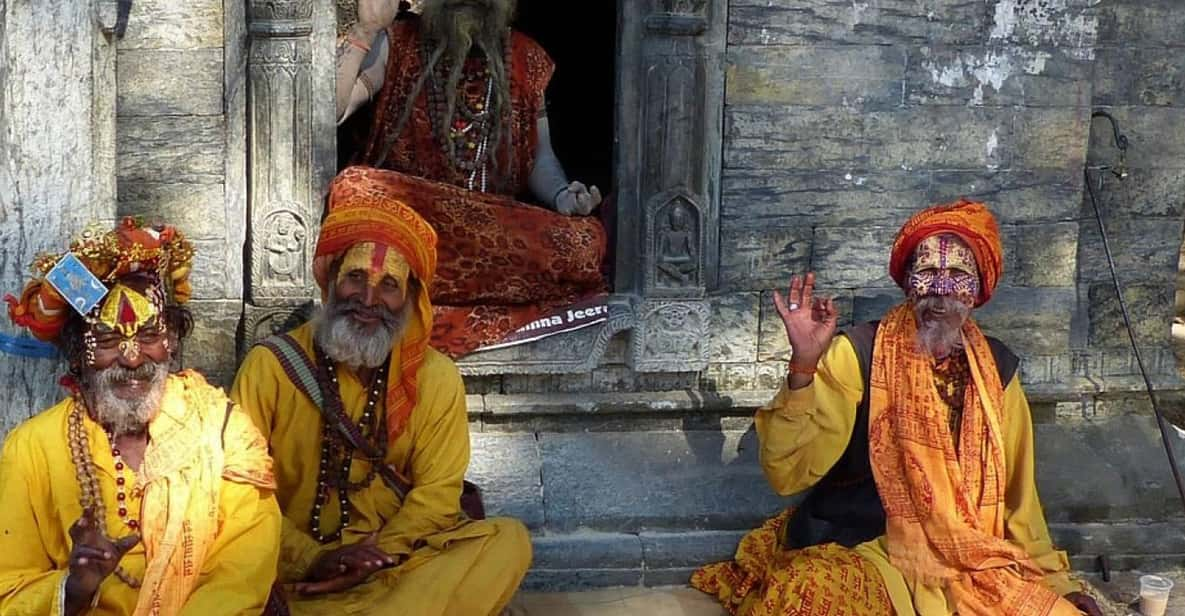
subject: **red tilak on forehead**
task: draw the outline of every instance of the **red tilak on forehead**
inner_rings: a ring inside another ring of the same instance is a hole
[[[371,271],[374,273],[378,273],[383,271],[383,267],[386,257],[389,248],[384,244],[380,243],[376,243],[372,256],[371,265]]]
[[[118,314],[118,325],[134,325],[138,320],[135,311],[126,294],[121,294],[120,303]]]

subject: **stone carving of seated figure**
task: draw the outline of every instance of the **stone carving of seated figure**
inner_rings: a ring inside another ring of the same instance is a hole
[[[543,95],[555,66],[538,43],[509,27],[515,10],[515,0],[427,0],[421,4],[422,15],[400,14],[395,0],[359,0],[357,21],[343,37],[338,47],[336,100],[340,123],[359,111],[372,116],[351,162],[338,178],[377,199],[402,200],[422,215],[437,231],[440,264],[431,299],[436,308],[432,345],[454,357],[500,340],[507,334],[553,310],[607,291],[602,268],[607,238],[600,220],[588,216],[602,201],[597,187],[569,181],[551,146]]]

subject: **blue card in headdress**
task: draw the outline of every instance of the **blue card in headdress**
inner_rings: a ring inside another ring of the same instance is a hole
[[[66,253],[48,273],[45,278],[79,314],[86,316],[106,295],[109,289],[72,253]]]

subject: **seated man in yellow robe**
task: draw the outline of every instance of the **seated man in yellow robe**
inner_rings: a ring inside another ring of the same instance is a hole
[[[990,299],[1003,269],[997,222],[983,204],[963,200],[918,212],[897,234],[889,271],[908,297],[878,322],[861,324],[834,337],[837,315],[832,300],[813,297],[814,276],[793,277],[787,298],[774,294],[793,352],[787,380],[773,401],[755,414],[762,466],[775,491],[786,496],[811,489],[806,499],[743,538],[734,561],[706,566],[693,574],[692,586],[717,596],[733,615],[962,616],[1102,616],[1097,606],[1069,576],[1067,557],[1053,547],[1035,486],[1033,432],[1029,408],[1017,375],[1018,359],[999,341],[985,337],[969,313]]]
[[[470,520],[458,505],[471,452],[464,386],[454,362],[428,346],[432,315],[428,294],[436,264],[436,233],[413,209],[357,183],[338,180],[332,186],[312,269],[323,293],[324,307],[313,321],[285,334],[269,338],[247,355],[231,392],[269,440],[277,469],[279,502],[284,514],[279,580],[287,585],[293,614],[375,614],[484,616],[499,613],[513,596],[531,561],[531,544],[524,525],[512,519]]]
[[[10,318],[44,341],[57,343],[67,357],[71,371],[62,381],[71,395],[12,430],[4,443],[0,471],[0,615],[167,615],[258,614],[264,611],[275,576],[281,517],[273,492],[275,486],[265,441],[248,417],[196,372],[168,373],[193,322],[182,304],[189,296],[188,276],[193,246],[172,228],[142,228],[127,218],[113,231],[92,227],[63,255],[40,256],[33,269],[39,274],[18,298],[8,297]]]

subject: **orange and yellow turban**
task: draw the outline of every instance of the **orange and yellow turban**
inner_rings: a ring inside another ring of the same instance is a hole
[[[330,187],[328,213],[323,222],[314,257],[313,270],[324,299],[334,281],[329,278],[334,264],[343,257],[372,259],[378,270],[395,276],[406,267],[419,283],[416,296],[406,298],[415,305],[402,337],[393,349],[386,401],[389,440],[393,441],[404,431],[417,400],[418,385],[417,374],[427,352],[433,322],[429,291],[436,269],[436,233],[422,217],[406,204],[404,196],[396,193],[389,184],[381,181],[381,171],[360,167],[351,167],[339,174]]]
[[[193,246],[178,230],[170,226],[147,227],[132,217],[125,217],[112,229],[96,223],[87,226],[80,236],[71,242],[68,250],[109,289],[117,287],[120,280],[129,277],[149,277],[166,301],[179,304],[187,302],[192,294],[189,278],[194,252]],[[9,317],[15,325],[28,329],[35,338],[47,342],[56,342],[73,309],[45,277],[66,253],[37,255],[31,267],[34,277],[25,286],[19,297],[6,296]]]
[[[976,306],[982,305],[990,299],[1000,280],[1003,272],[1003,253],[998,225],[996,219],[983,203],[963,198],[952,203],[933,206],[917,213],[908,220],[898,233],[892,249],[889,268],[891,278],[904,288],[908,276],[911,259],[919,243],[929,236],[948,232],[958,236],[971,248],[977,263],[981,284]]]

